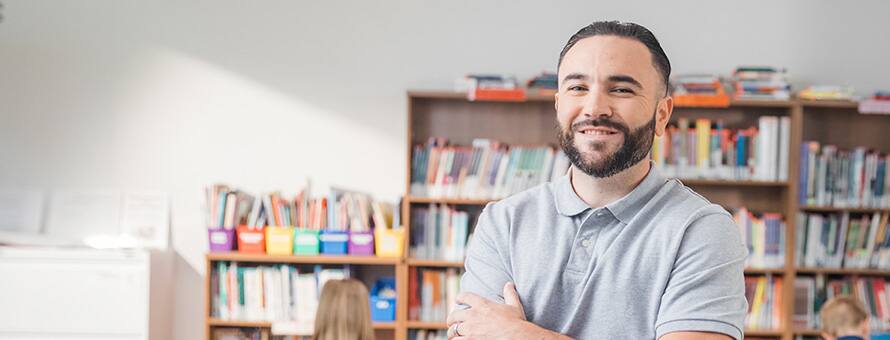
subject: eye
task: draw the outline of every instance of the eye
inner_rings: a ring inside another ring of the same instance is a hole
[[[615,88],[611,90],[613,92],[621,94],[635,94],[635,93],[632,89],[626,88]]]
[[[567,90],[570,91],[585,91],[587,90],[586,87],[585,87],[581,85],[570,85]]]

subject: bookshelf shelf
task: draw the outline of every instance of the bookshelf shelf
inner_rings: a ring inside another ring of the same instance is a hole
[[[783,332],[779,330],[756,330],[746,329],[744,332],[745,337],[753,336],[756,337],[781,337],[783,334]]]
[[[208,320],[208,325],[212,327],[240,327],[263,328],[272,328],[272,322],[264,321],[248,321],[226,320],[212,318]],[[391,330],[396,329],[396,322],[376,322],[372,324],[373,329],[386,330]]]
[[[398,327],[397,326],[396,322],[376,322],[372,324],[372,328],[379,330],[394,330]]]
[[[814,329],[796,329],[793,331],[795,335],[814,336],[820,336],[821,334],[822,333],[818,330]]]
[[[873,276],[883,276],[890,277],[890,270],[874,269],[864,269],[842,268],[797,268],[796,272],[800,274],[806,274],[815,275],[819,274],[828,275],[850,275]]]
[[[438,204],[465,205],[484,205],[497,200],[487,199],[473,199],[451,198],[420,197],[414,196],[408,196],[407,200],[413,204],[427,204],[431,203]]]
[[[270,328],[272,323],[271,322],[257,321],[247,321],[229,320],[217,319],[213,318],[208,320],[208,325],[215,327],[243,327],[266,328]]]
[[[825,206],[815,206],[807,205],[799,207],[801,210],[809,212],[815,212],[838,213],[842,212],[857,213],[877,213],[890,212],[890,209],[886,208],[858,208],[854,207],[848,208],[835,207]]]
[[[420,267],[446,267],[444,268],[452,267],[462,268],[464,264],[462,261],[450,261],[434,260],[414,259],[408,258],[407,262],[409,266]]]
[[[840,100],[806,100],[802,99],[797,101],[804,107],[817,108],[826,108],[847,109],[858,110],[858,102],[854,101]]]
[[[745,274],[754,275],[778,274],[782,274],[785,272],[784,268],[747,268],[744,270]]]
[[[389,258],[370,256],[352,256],[348,255],[342,256],[327,256],[323,255],[315,256],[283,255],[249,254],[232,252],[230,253],[208,253],[207,259],[214,262],[219,261],[248,262],[257,263],[279,263],[302,264],[339,264],[362,265],[370,265],[393,266],[397,265],[401,259],[397,258]]]
[[[784,100],[765,100],[743,99],[730,99],[730,107],[744,107],[767,108],[791,108],[795,104],[794,101]]]
[[[412,329],[420,329],[439,330],[443,330],[448,328],[445,322],[435,322],[417,321],[413,321],[409,320],[407,323],[407,328]]]

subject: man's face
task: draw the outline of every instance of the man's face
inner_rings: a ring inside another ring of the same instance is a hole
[[[664,85],[652,62],[651,54],[643,44],[635,40],[613,36],[595,36],[579,40],[564,56],[559,71],[559,90],[556,96],[557,119],[560,129],[559,136],[560,144],[575,167],[594,177],[610,177],[636,164],[647,157],[655,134],[662,135],[671,113],[672,103],[670,97],[664,97]]]

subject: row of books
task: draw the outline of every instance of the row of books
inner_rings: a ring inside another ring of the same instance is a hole
[[[529,90],[533,90],[542,95],[553,94],[557,92],[558,88],[558,76],[556,73],[546,72],[542,72],[542,73],[532,78],[527,81],[526,86]]]
[[[763,116],[758,119],[758,126],[741,129],[727,129],[720,120],[715,122],[709,119],[697,119],[693,122],[685,118],[681,118],[670,124],[664,136],[657,136],[653,144],[652,156],[655,163],[666,176],[671,177],[715,179],[781,181],[788,179],[788,158],[790,142],[790,117]]]
[[[290,201],[278,192],[260,195],[258,199],[242,190],[233,189],[226,185],[218,184],[207,188],[207,213],[209,227],[230,229],[240,226],[246,226],[251,229],[260,229],[266,226],[294,226],[315,230],[331,230],[365,232],[376,226],[390,227],[398,225],[398,207],[391,204],[374,200],[368,195],[341,190],[333,189],[326,196],[314,198],[310,197],[308,187],[302,190]]]
[[[780,268],[784,266],[785,261],[785,234],[786,224],[781,214],[775,213],[767,213],[757,216],[745,208],[741,208],[732,215],[743,238],[743,243],[747,246],[749,254],[746,263],[747,268]]]
[[[854,100],[854,92],[852,88],[844,86],[828,85],[810,85],[799,93],[798,97],[802,99],[813,100]]]
[[[266,328],[224,328],[218,327],[213,329],[211,338],[215,340],[277,340],[285,338],[283,337],[277,337],[272,335],[270,329]]]
[[[439,269],[410,267],[409,272],[409,279],[408,316],[409,320],[414,320],[432,322],[445,322],[447,315],[455,305],[460,286],[460,275],[456,268]]]
[[[888,214],[873,213],[852,217],[850,213],[821,214],[815,213],[799,213],[797,221],[798,226],[796,230],[796,253],[797,265],[803,267],[852,268],[869,268],[890,269],[890,234],[887,230]]]
[[[233,262],[217,262],[211,273],[211,291],[212,315],[217,318],[227,320],[252,321],[294,321],[310,323],[314,321],[320,290],[328,280],[346,278],[350,276],[350,270],[348,266],[344,268],[323,268],[317,265],[313,271],[302,271],[293,265],[268,265],[254,266]]]
[[[458,92],[466,92],[469,100],[521,101],[526,98],[525,90],[520,87],[515,77],[509,75],[489,74],[470,74],[455,81],[455,90]]]
[[[232,229],[239,225],[247,224],[247,217],[255,200],[253,196],[243,191],[233,189],[226,185],[222,184],[216,184],[205,189],[206,199],[206,207],[207,227],[218,228]]]
[[[671,94],[675,96],[682,95],[717,95],[723,92],[723,86],[719,76],[708,74],[682,74],[674,77],[671,82],[672,90]]]
[[[751,67],[743,66],[735,69],[733,73],[733,81],[734,97],[741,99],[786,100],[790,98],[791,88],[786,76],[786,70],[772,67]]]
[[[745,321],[745,326],[747,329],[758,330],[764,329],[766,330],[777,329],[781,327],[782,291],[782,278],[773,276],[768,274],[768,275],[756,277],[745,277],[745,291],[748,304],[748,310]]]
[[[890,114],[890,91],[877,91],[870,97],[861,101],[860,101],[858,109],[860,113],[873,114]]]
[[[806,141],[802,143],[800,152],[799,203],[806,205],[845,207],[870,207],[885,208],[890,207],[890,178],[887,167],[890,162],[890,155],[884,155],[864,147],[858,147],[851,150],[843,150],[834,145],[822,145],[816,141]]]
[[[883,278],[858,278],[826,279],[822,277],[797,277],[794,283],[795,301],[794,312],[792,321],[795,327],[806,328],[818,328],[822,326],[818,316],[823,304],[832,298],[839,296],[853,296],[861,302],[870,315],[870,327],[874,330],[885,330],[890,328],[890,281]]]
[[[550,146],[532,147],[517,147],[486,139],[475,139],[470,147],[451,146],[445,138],[431,138],[426,144],[415,146],[412,158],[411,171],[411,195],[427,197],[446,197],[480,199],[500,199],[553,179],[565,174],[569,166],[569,160],[563,153]]]
[[[451,206],[431,204],[427,207],[412,207],[411,220],[412,229],[410,243],[410,253],[412,257],[426,259],[438,259],[452,261],[463,261],[468,244],[470,224],[470,214],[465,211],[458,210]]]

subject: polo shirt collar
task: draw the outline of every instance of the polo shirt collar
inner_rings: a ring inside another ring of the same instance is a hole
[[[629,193],[623,197],[605,206],[607,210],[620,221],[627,224],[634,216],[637,212],[641,210],[655,192],[664,184],[665,180],[659,173],[654,164],[651,164],[649,172],[640,184]],[[557,211],[561,214],[567,216],[575,216],[591,208],[577,195],[572,186],[571,181],[571,171],[566,175],[561,177],[556,184],[555,193],[555,199]]]

